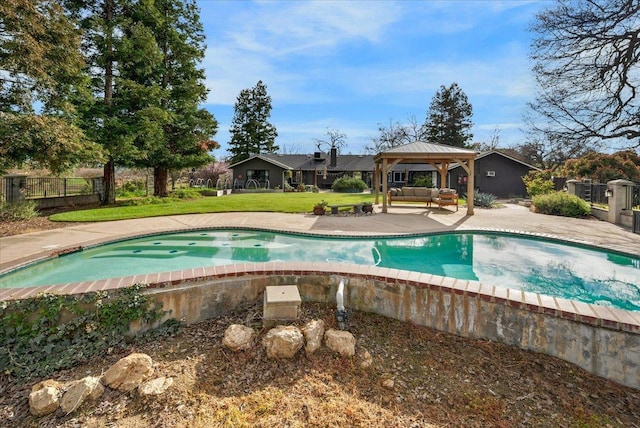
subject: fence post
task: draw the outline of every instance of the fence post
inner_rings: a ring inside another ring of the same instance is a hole
[[[620,224],[622,211],[630,210],[632,207],[630,206],[631,200],[630,193],[634,184],[632,181],[618,179],[620,180],[614,180],[607,182],[608,200],[609,210],[608,219],[609,223]]]
[[[565,185],[567,189],[567,193],[574,195],[576,195],[576,185],[581,182],[579,180],[571,179],[566,181]]]
[[[92,179],[93,193],[95,193],[99,195],[100,200],[102,200],[104,196],[104,177],[94,177]]]
[[[25,175],[9,175],[4,177],[6,189],[5,187],[6,203],[16,203],[21,201],[25,199],[26,184],[27,176]]]

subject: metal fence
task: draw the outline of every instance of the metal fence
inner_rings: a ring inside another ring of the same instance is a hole
[[[0,201],[6,202],[13,199],[11,193],[16,191],[16,185],[21,197],[27,199],[37,199],[72,196],[99,194],[102,192],[103,181],[102,177],[96,178],[53,178],[21,177],[10,176],[0,178]]]

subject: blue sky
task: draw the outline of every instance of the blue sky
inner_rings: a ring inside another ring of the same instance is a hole
[[[360,154],[377,134],[378,124],[388,124],[390,120],[406,123],[412,114],[422,124],[434,95],[441,86],[457,82],[473,106],[474,142],[489,142],[497,129],[501,147],[522,143],[522,116],[534,95],[534,84],[528,52],[532,35],[528,30],[536,14],[554,4],[549,1],[465,1],[461,0],[441,1],[245,1],[199,0],[202,21],[207,39],[207,48],[204,66],[210,91],[206,107],[219,120],[219,131],[215,138],[223,147],[213,153],[220,160],[226,157],[235,102],[240,91],[263,81],[272,100],[271,122],[278,130],[277,144],[288,153],[308,154],[315,150],[315,139],[325,139],[327,129],[336,129],[348,136],[343,153]]]

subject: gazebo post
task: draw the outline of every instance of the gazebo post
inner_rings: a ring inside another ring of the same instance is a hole
[[[467,186],[467,215],[474,215],[474,190],[475,186],[474,182],[475,174],[475,159],[469,159],[467,162],[468,168],[467,177],[468,175]]]
[[[383,202],[382,213],[387,213],[387,178],[387,173],[388,163],[386,158],[382,158],[382,178],[381,176],[382,183],[382,198]]]
[[[379,203],[379,180],[380,170],[379,163],[377,162],[375,163],[374,174],[374,178],[373,180],[375,192],[375,204],[378,205]]]

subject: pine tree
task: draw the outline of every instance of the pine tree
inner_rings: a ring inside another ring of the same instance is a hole
[[[154,196],[165,196],[169,170],[200,166],[209,163],[214,159],[207,153],[218,145],[209,139],[217,132],[217,121],[206,109],[199,108],[199,104],[206,100],[207,90],[204,84],[205,74],[198,66],[204,55],[204,37],[197,6],[193,1],[157,0],[153,2],[140,2],[130,11],[129,24],[125,29],[128,42],[122,49],[124,57],[129,59],[121,65],[121,73],[129,80],[129,96],[123,97],[131,111],[131,120],[137,130],[134,143],[143,155],[135,162],[138,166],[154,168]]]
[[[83,51],[88,53],[86,57],[87,62],[86,69],[91,78],[89,88],[92,98],[77,106],[81,116],[81,126],[85,134],[93,141],[99,144],[106,153],[107,159],[103,167],[105,187],[102,204],[115,204],[115,165],[129,166],[140,155],[133,141],[135,137],[134,130],[123,116],[114,100],[116,87],[124,87],[128,84],[125,79],[119,76],[120,58],[120,46],[122,42],[122,28],[124,21],[124,12],[134,6],[134,0],[63,0],[68,15],[75,19],[83,33],[82,43]]]
[[[271,110],[271,97],[267,95],[267,90],[262,81],[258,81],[255,87],[241,91],[236,101],[234,117],[230,131],[232,137],[229,150],[232,155],[231,162],[232,164],[248,158],[253,154],[278,152],[279,147],[275,145],[275,139],[278,135],[276,129],[268,120]]]
[[[427,138],[429,142],[454,146],[459,147],[467,147],[469,142],[473,137],[470,131],[473,124],[471,120],[472,114],[472,107],[463,91],[459,87],[456,82],[449,87],[441,86],[440,89],[433,98],[429,110],[425,124]]]

